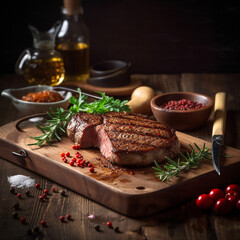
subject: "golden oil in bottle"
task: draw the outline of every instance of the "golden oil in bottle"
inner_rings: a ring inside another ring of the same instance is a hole
[[[55,38],[57,33],[60,28],[61,22],[56,22],[51,29],[46,32],[39,32],[35,27],[30,25],[29,27],[33,36],[33,48],[29,48],[24,50],[21,54],[16,63],[15,68],[16,73],[23,75],[25,79],[29,84],[36,85],[51,85],[53,86],[58,85],[64,80],[65,74],[64,65],[63,60],[60,53],[54,49],[55,47]]]
[[[69,42],[71,43],[61,43],[56,46],[56,50],[61,53],[64,62],[65,74],[65,81],[73,81],[86,82],[89,77],[89,45],[86,43],[73,43]]]
[[[24,77],[29,84],[36,85],[49,85],[53,86],[58,85],[64,80],[64,65],[63,61],[61,57],[52,57],[54,58],[50,58],[44,59],[45,58],[39,59],[31,59],[29,60],[24,72]]]

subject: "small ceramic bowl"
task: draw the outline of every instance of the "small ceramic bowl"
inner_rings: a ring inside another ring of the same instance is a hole
[[[54,111],[55,110],[60,107],[64,109],[66,109],[69,105],[69,100],[72,95],[72,93],[67,91],[58,91],[58,92],[64,99],[60,101],[56,102],[44,103],[34,102],[30,102],[22,100],[21,101],[22,96],[24,96],[31,92],[38,92],[46,90],[53,91],[53,87],[49,86],[41,85],[37,85],[39,86],[32,86],[21,88],[13,89],[15,88],[9,89],[5,89],[7,90],[2,91],[1,95],[7,97],[11,99],[14,106],[20,111],[25,114],[28,114],[45,113],[50,110],[51,107]]]
[[[130,62],[126,62],[119,60],[108,60],[110,61],[106,61],[93,65],[90,69],[90,78],[88,79],[88,83],[95,86],[111,88],[115,88],[125,86],[129,84],[130,82],[130,72],[131,64]]]
[[[151,108],[154,115],[158,122],[160,122],[166,125],[170,128],[177,130],[192,130],[200,127],[206,123],[209,118],[211,114],[214,102],[212,98],[201,94],[189,92],[171,92],[169,93],[161,94],[156,96],[152,98],[151,103]],[[183,99],[188,99],[188,100],[204,104],[206,106],[195,110],[171,110],[163,108],[162,106],[169,101],[174,100],[180,100]]]

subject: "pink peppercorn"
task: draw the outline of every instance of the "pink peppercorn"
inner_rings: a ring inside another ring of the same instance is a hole
[[[46,196],[48,195],[44,194],[40,196],[39,195],[39,200],[41,200],[42,201],[45,197],[46,199]]]
[[[25,217],[21,217],[20,219],[21,223],[24,223],[22,224],[26,223],[26,218]]]
[[[49,193],[48,189],[45,189],[44,192],[46,194],[48,194]]]
[[[60,216],[59,220],[61,221],[59,222],[63,222],[65,220],[64,216]]]
[[[200,103],[192,101],[188,99],[183,99],[179,100],[169,101],[161,106],[162,107],[166,109],[173,110],[195,110],[200,108],[205,107],[205,104]]]
[[[107,225],[110,229],[112,227],[112,223],[111,222],[107,222],[106,226]]]
[[[44,227],[47,225],[47,224],[45,220],[43,220],[39,223]]]
[[[21,193],[18,193],[17,196],[19,198],[21,198]]]
[[[40,188],[40,184],[38,183],[36,183],[35,186],[38,190]]]
[[[53,187],[51,188],[52,192],[55,192],[57,190]]]
[[[82,158],[84,157],[80,154],[76,154],[76,158]]]
[[[94,172],[94,168],[92,167],[88,170],[92,173]]]
[[[67,152],[66,155],[68,158],[70,156],[70,152]]]
[[[69,164],[69,165],[74,166],[74,162],[72,160]]]
[[[66,215],[66,219],[71,220],[71,216],[72,215],[68,214]]]

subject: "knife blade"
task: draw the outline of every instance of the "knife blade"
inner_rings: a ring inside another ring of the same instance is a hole
[[[221,169],[220,171],[221,165],[220,159],[221,155],[221,149],[224,142],[225,127],[226,119],[226,93],[224,92],[219,92],[215,94],[214,114],[214,120],[212,132],[212,159],[214,168],[219,175],[220,175]]]

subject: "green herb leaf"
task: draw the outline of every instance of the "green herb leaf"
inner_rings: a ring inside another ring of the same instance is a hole
[[[155,160],[154,162],[156,166],[152,168],[155,170],[156,177],[160,179],[162,181],[168,180],[174,176],[178,176],[181,172],[185,171],[185,172],[190,170],[191,168],[195,168],[200,166],[201,164],[201,160],[206,159],[211,159],[211,153],[210,149],[206,148],[204,143],[202,149],[195,143],[194,142],[195,148],[190,144],[189,145],[192,150],[190,154],[187,152],[185,156],[182,152],[179,153],[180,157],[175,161],[167,157],[166,156],[167,163],[161,167],[160,166]],[[198,152],[195,152],[197,148]]]

